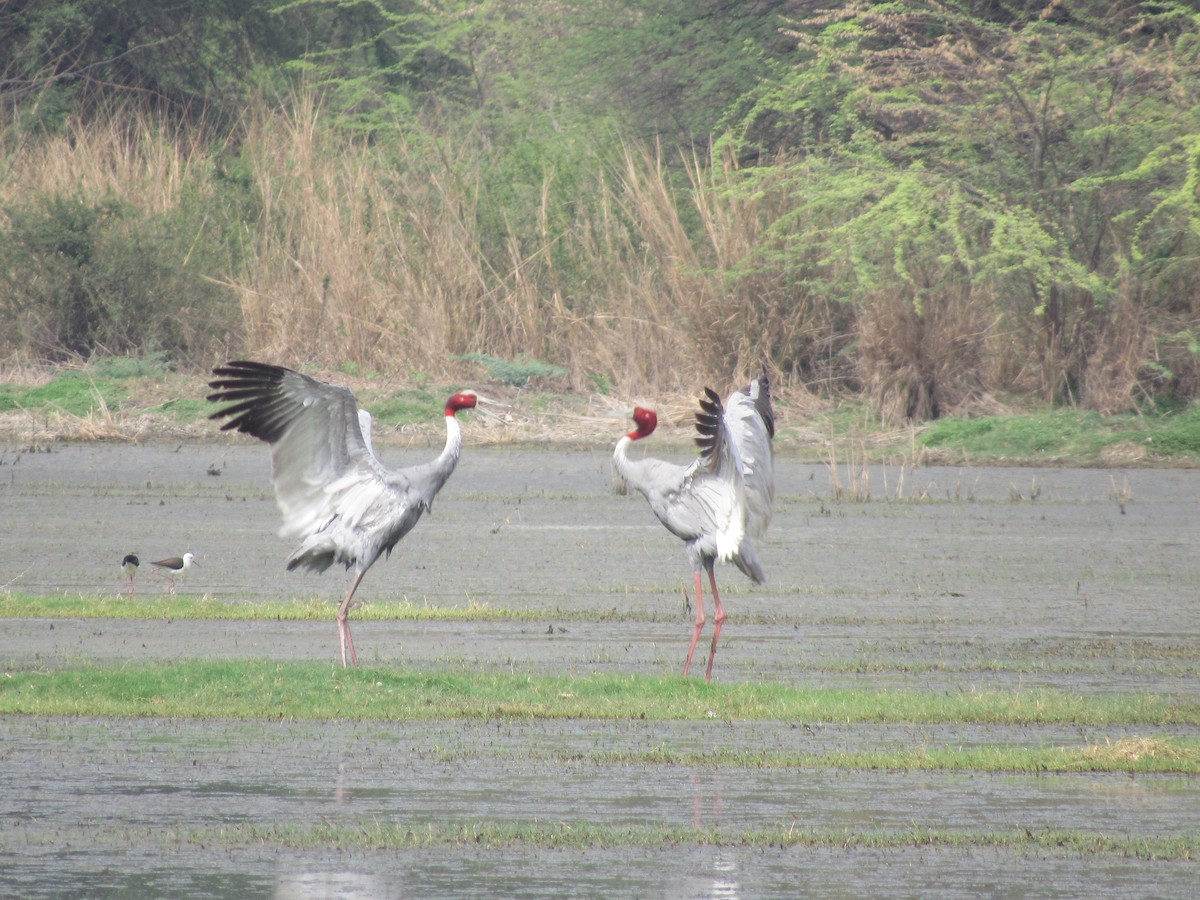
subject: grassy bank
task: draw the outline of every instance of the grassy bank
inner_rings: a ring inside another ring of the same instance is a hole
[[[178,595],[153,599],[80,595],[51,597],[14,593],[0,594],[0,617],[132,619],[215,619],[251,621],[330,621],[335,607],[328,601],[314,599],[304,602],[234,602],[184,595]],[[355,612],[354,619],[369,621],[479,621],[494,620],[517,621],[555,621],[561,614],[536,610],[517,610],[476,603],[465,606],[436,606],[403,601],[366,604]]]
[[[188,660],[179,662],[96,665],[7,673],[0,685],[0,714],[318,720],[560,719],[747,720],[919,723],[1061,724],[1097,727],[1118,724],[1153,726],[1200,725],[1200,703],[1188,698],[1146,694],[1079,695],[1058,690],[970,691],[949,693],[900,690],[800,689],[773,684],[718,685],[680,678],[596,675],[580,678],[452,671],[409,671],[368,667],[347,671],[328,663]]]
[[[889,850],[909,848],[939,848],[953,850],[988,849],[1016,853],[1103,856],[1166,860],[1191,860],[1200,852],[1200,839],[1194,836],[1108,835],[1084,831],[1018,828],[989,831],[936,829],[915,826],[904,831],[808,827],[794,823],[756,829],[684,827],[653,823],[639,826],[620,826],[583,823],[506,823],[482,821],[443,827],[376,822],[355,826],[237,826],[161,836],[166,843],[181,841],[226,847],[332,848],[363,850],[405,850],[468,847],[576,850],[611,848],[647,848],[696,846],[765,848],[807,848]]]
[[[1015,409],[1003,415],[941,419],[916,428],[890,429],[861,404],[851,402],[814,404],[812,398],[784,393],[777,400],[777,451],[815,461],[969,465],[982,464],[1113,466],[1200,465],[1200,407],[1150,415],[1102,415],[1083,409]],[[226,440],[208,417],[214,407],[206,401],[206,375],[171,372],[153,360],[114,358],[74,369],[0,369],[0,440],[41,450],[58,441]],[[512,405],[507,420],[463,417],[472,445],[533,443],[596,447],[614,442],[625,426],[624,414],[636,402],[660,409],[660,443],[689,441],[694,398],[676,393],[626,398],[515,387],[481,370],[473,386]],[[435,442],[440,438],[441,412],[446,396],[464,385],[435,383],[427,378],[398,380],[356,373],[314,371],[316,375],[351,387],[376,418],[378,443]]]

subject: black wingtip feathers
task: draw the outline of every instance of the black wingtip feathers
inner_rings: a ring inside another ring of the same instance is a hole
[[[208,385],[215,390],[207,396],[209,402],[234,404],[211,414],[210,420],[229,418],[221,427],[222,431],[237,430],[269,442],[277,440],[286,429],[290,421],[280,386],[283,380],[292,370],[280,366],[238,359],[214,368],[212,373],[216,376]]]
[[[695,442],[700,449],[702,457],[712,459],[720,447],[722,433],[721,428],[721,418],[723,414],[723,407],[719,395],[709,387],[704,387],[704,396],[700,398],[695,424],[697,435]]]

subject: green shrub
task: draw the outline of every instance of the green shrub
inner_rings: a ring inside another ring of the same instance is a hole
[[[360,394],[360,405],[371,413],[376,422],[392,425],[410,423],[427,423],[435,421],[442,410],[446,396],[429,388],[423,387],[377,397],[370,389]]]
[[[107,378],[90,378],[78,371],[65,371],[47,384],[35,387],[25,387],[8,384],[0,384],[0,412],[16,409],[41,410],[55,408],[77,416],[82,416],[99,407],[99,397],[110,408],[117,408],[125,391]]]
[[[136,378],[155,378],[163,376],[169,368],[161,350],[141,356],[112,356],[96,357],[90,360],[91,368],[101,377],[118,380]]]
[[[927,427],[921,438],[922,445],[932,448],[955,450],[973,455],[1023,459],[1050,458],[1073,454],[1095,454],[1104,446],[1120,439],[1122,435],[1112,427],[1106,427],[1105,420],[1094,412],[1083,410],[1052,410],[1027,415],[938,420]]]
[[[534,378],[555,379],[564,377],[567,373],[563,368],[521,355],[511,361],[486,354],[475,353],[462,356],[461,360],[477,363],[482,366],[489,377],[508,385],[522,387]]]
[[[39,356],[52,358],[90,355],[108,317],[89,277],[101,233],[130,213],[127,207],[115,198],[91,205],[78,197],[53,196],[42,198],[7,211],[11,227],[0,240],[0,273],[4,289],[0,302],[0,316],[10,341],[16,340]]]
[[[1189,409],[1178,414],[1164,417],[1162,427],[1154,432],[1152,439],[1147,445],[1153,453],[1164,455],[1200,454],[1200,405],[1193,404]]]
[[[226,272],[229,253],[221,237],[196,224],[207,219],[202,211],[182,207],[158,215],[145,214],[117,197],[94,201],[59,194],[37,198],[7,210],[10,228],[0,233],[0,322],[8,348],[50,361],[114,354],[204,363],[235,313],[232,294],[209,277]]]

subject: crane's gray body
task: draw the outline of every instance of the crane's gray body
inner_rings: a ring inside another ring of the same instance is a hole
[[[764,534],[773,514],[774,489],[772,440],[775,429],[766,376],[731,394],[723,409],[717,396],[710,391],[698,417],[699,442],[704,450],[690,465],[679,465],[652,458],[630,459],[626,451],[634,438],[628,434],[618,442],[613,459],[618,474],[645,496],[653,512],[670,531],[684,541],[694,569],[711,567],[712,561],[732,561],[757,584],[767,578],[752,541]]]
[[[441,454],[429,463],[391,471],[375,456],[370,441],[370,417],[358,408],[353,392],[344,387],[328,384],[287,368],[237,361],[215,371],[224,378],[212,384],[219,390],[208,398],[216,402],[239,401],[216,415],[232,417],[225,425],[267,441],[271,445],[272,479],[283,520],[280,535],[301,541],[286,561],[288,570],[301,567],[320,573],[336,562],[364,573],[382,554],[389,553],[431,507],[434,499],[454,470],[462,450],[461,432],[453,414],[446,415],[447,443]]]

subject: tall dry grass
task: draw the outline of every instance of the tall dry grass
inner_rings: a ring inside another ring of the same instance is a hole
[[[1127,278],[1119,295],[1110,303],[1101,325],[1097,328],[1082,380],[1081,399],[1086,406],[1103,414],[1122,412],[1128,409],[1131,397],[1137,396],[1144,367],[1153,354],[1155,341],[1153,330],[1148,325],[1136,284]]]
[[[425,157],[412,145],[391,146],[386,155],[370,144],[349,142],[321,124],[321,107],[310,97],[283,111],[258,108],[248,130],[247,145],[261,206],[252,256],[231,283],[241,298],[248,352],[330,366],[349,361],[368,369],[445,375],[463,366],[458,357],[470,353],[561,356],[562,297],[544,294],[542,246],[530,254],[516,234],[507,242],[508,257],[500,268],[490,264],[480,241],[477,206],[482,188],[463,160]]]
[[[114,195],[147,212],[156,214],[176,207],[184,190],[201,190],[205,184],[213,147],[202,142],[197,131],[175,127],[163,117],[142,111],[125,109],[84,121],[71,118],[60,134],[24,133],[8,121],[2,127],[6,156],[0,169],[0,206],[19,206],[31,199],[51,194],[76,195],[85,200],[97,200]]]
[[[724,389],[767,366],[795,402],[806,388],[856,386],[886,422],[986,409],[990,390],[1056,391],[1082,344],[1060,349],[1039,338],[1043,322],[1004,319],[1005,303],[949,263],[909,261],[911,280],[878,286],[851,302],[827,297],[819,285],[853,277],[797,235],[818,236],[819,223],[793,222],[798,203],[784,167],[756,170],[752,190],[734,158],[719,154],[667,159],[655,146],[626,145],[615,159],[573,157],[567,177],[549,167],[541,183],[528,191],[528,209],[501,208],[487,163],[499,152],[477,134],[436,141],[428,133],[381,143],[346,135],[310,92],[279,106],[258,105],[228,140],[174,128],[157,116],[124,112],[69,125],[63,135],[30,137],[9,126],[1,135],[6,153],[0,173],[0,207],[13,208],[45,195],[117,196],[146,215],[177,211],[186,228],[204,228],[205,198],[251,210],[222,218],[219,238],[237,244],[220,267],[203,273],[236,298],[237,319],[211,297],[208,316],[193,308],[195,297],[164,295],[159,300],[193,366],[226,352],[331,368],[352,362],[362,370],[462,381],[475,376],[467,354],[546,360],[566,370],[565,385],[656,402],[665,395],[692,395],[703,383]],[[1132,283],[1090,328],[1076,399],[1105,412],[1125,408],[1158,344],[1146,302]],[[1188,363],[1190,326],[1183,322],[1177,355]],[[224,178],[223,166],[237,166],[237,179]]]
[[[595,204],[589,215],[579,216],[555,254],[545,235],[537,251],[521,259],[516,234],[510,238],[512,275],[508,288],[516,297],[515,305],[525,310],[529,331],[541,335],[537,345],[548,359],[566,368],[575,389],[591,389],[599,378],[610,378],[615,389],[627,395],[691,386],[699,371],[693,343],[677,310],[666,301],[655,261],[637,232],[629,226],[628,186],[604,171],[596,172]],[[578,281],[571,273],[595,273],[595,277]],[[557,257],[564,259],[564,272],[553,261]],[[550,199],[543,191],[543,211]]]
[[[990,304],[977,296],[969,282],[941,271],[922,278],[922,284],[898,284],[867,299],[857,312],[858,353],[855,361],[862,385],[874,408],[886,422],[922,421],[943,415],[960,414],[978,408],[985,395],[995,348],[992,339],[995,328]]]
[[[320,104],[303,98],[287,111],[258,109],[246,139],[262,207],[251,259],[229,282],[241,297],[247,353],[330,365],[347,361],[379,371],[413,370],[443,376],[462,369],[463,354],[483,353],[506,358],[534,356],[564,367],[572,387],[589,390],[602,382],[627,395],[693,390],[702,383],[728,384],[778,362],[777,351],[810,325],[803,305],[779,303],[779,278],[746,273],[767,219],[764,206],[735,192],[733,166],[708,167],[699,157],[686,160],[687,189],[680,191],[660,154],[627,147],[619,166],[595,165],[584,205],[566,230],[552,226],[555,210],[579,199],[556,196],[556,181],[548,174],[524,231],[510,225],[501,254],[489,254],[478,206],[487,191],[467,158],[432,157],[413,144],[389,147],[386,155],[372,145],[347,143],[323,123]],[[481,152],[464,144],[459,153]]]

